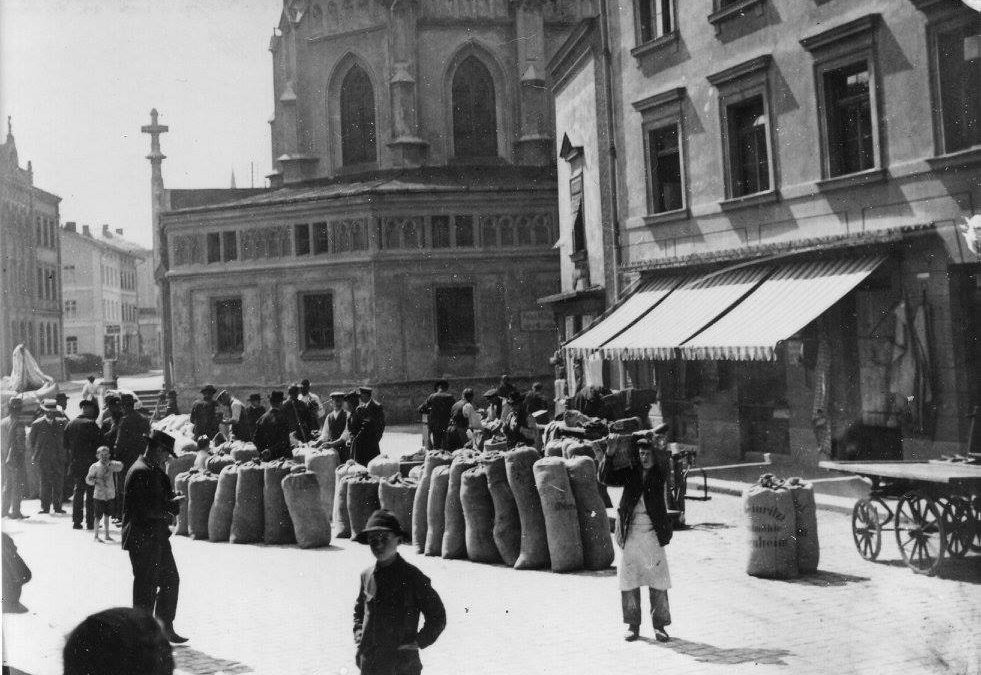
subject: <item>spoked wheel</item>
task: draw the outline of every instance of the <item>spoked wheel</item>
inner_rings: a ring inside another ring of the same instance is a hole
[[[935,574],[943,559],[947,546],[942,510],[932,498],[915,493],[907,493],[898,502],[895,515],[895,533],[897,544],[905,563],[916,573],[931,575]]]
[[[852,520],[852,530],[855,546],[861,556],[866,560],[873,561],[877,558],[881,548],[881,536],[882,526],[880,517],[874,502],[866,497],[857,501],[853,509]]]
[[[975,535],[975,525],[969,501],[960,497],[942,497],[937,499],[938,505],[942,507],[942,518],[947,541],[946,553],[953,558],[963,558],[971,548]]]
[[[970,500],[971,519],[973,531],[972,541],[970,547],[973,552],[981,552],[981,496],[975,496]]]

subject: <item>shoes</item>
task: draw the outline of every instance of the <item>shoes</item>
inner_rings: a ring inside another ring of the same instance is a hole
[[[624,633],[624,640],[628,642],[632,642],[637,640],[639,636],[639,627],[633,626],[629,626],[628,630]]]
[[[68,512],[64,509],[55,509],[53,512],[57,514],[65,514]]]
[[[671,639],[664,628],[655,628],[655,637],[658,642],[667,642]]]
[[[73,529],[77,530],[81,530],[82,529],[82,525],[79,523],[74,523],[73,525]]]
[[[38,515],[47,514],[49,513],[49,510],[47,509],[41,509],[38,513]]]
[[[166,638],[167,636],[168,641],[174,644],[180,644],[188,642],[188,638],[181,636],[175,632],[172,625],[164,625],[164,631]]]
[[[94,525],[86,525],[86,529],[91,531],[95,529]]]

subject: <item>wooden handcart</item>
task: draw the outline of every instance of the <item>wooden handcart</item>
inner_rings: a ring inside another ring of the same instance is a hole
[[[820,468],[860,476],[872,484],[869,495],[857,501],[852,511],[852,532],[855,545],[860,555],[867,560],[875,561],[881,551],[882,531],[892,530],[904,562],[916,573],[934,575],[940,567],[945,557],[960,558],[970,551],[981,552],[981,464],[937,460],[930,461],[821,461]]]

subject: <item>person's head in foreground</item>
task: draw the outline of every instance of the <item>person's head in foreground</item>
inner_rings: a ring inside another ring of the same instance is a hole
[[[64,675],[170,675],[175,671],[172,649],[157,621],[145,611],[127,607],[117,607],[93,614],[84,619],[68,636],[63,653]]]
[[[162,466],[170,456],[176,456],[174,449],[174,438],[162,430],[153,429],[147,437],[147,444],[144,455],[151,464],[157,466]]]
[[[386,509],[378,509],[370,517],[364,529],[355,538],[355,542],[369,545],[372,553],[379,562],[384,564],[393,561],[397,553],[398,545],[407,539],[407,535],[403,530],[396,516]]]

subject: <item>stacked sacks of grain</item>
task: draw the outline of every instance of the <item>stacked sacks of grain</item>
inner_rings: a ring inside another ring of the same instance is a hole
[[[565,445],[565,438],[555,438],[546,443],[543,449],[544,456],[552,456],[559,457],[563,456],[563,452]]]
[[[486,468],[479,465],[463,472],[462,477],[460,496],[465,522],[465,531],[467,555],[471,561],[492,564],[501,562],[502,560],[493,536],[494,526],[494,503],[488,486]]]
[[[371,475],[381,478],[386,478],[400,471],[400,463],[398,459],[394,459],[384,455],[378,455],[369,461],[367,468]]]
[[[228,541],[230,536],[235,503],[238,474],[238,465],[232,465],[223,469],[219,475],[217,487],[208,520],[208,535],[209,541],[216,542]]]
[[[519,556],[514,565],[514,569],[541,569],[548,566],[549,556],[544,516],[533,473],[533,464],[539,459],[539,455],[534,449],[525,447],[513,450],[505,453],[505,463],[508,481],[517,505],[521,529],[521,547]]]
[[[316,475],[319,488],[321,505],[328,520],[332,521],[336,486],[336,474],[338,463],[338,456],[335,449],[325,449],[309,453],[305,457],[305,467]]]
[[[264,469],[261,463],[256,460],[231,467],[228,471],[235,471],[238,475],[235,491],[235,498],[230,535],[231,543],[242,544],[255,543],[263,540],[265,519],[263,498],[264,488]]]
[[[407,477],[417,482],[417,484],[421,481],[424,469],[423,465],[418,465],[411,468]]]
[[[193,467],[196,455],[196,445],[194,452],[180,454],[175,457],[170,457],[165,464],[165,471],[173,486],[175,484],[176,478],[179,474],[188,471]]]
[[[508,482],[506,467],[505,454],[500,452],[485,454],[480,460],[485,468],[488,486],[494,507],[494,517],[493,538],[502,559],[509,566],[514,566],[521,552],[521,530],[520,517],[514,495]]]
[[[475,454],[469,450],[458,450],[453,453],[454,457],[450,466],[447,491],[444,512],[444,527],[441,554],[443,558],[454,559],[463,559],[467,558],[465,530],[465,522],[462,504],[460,500],[460,491],[463,472],[476,466]]]
[[[380,508],[379,495],[379,479],[365,471],[349,475],[345,479],[347,483],[347,510],[349,518],[351,538],[355,538],[364,528],[371,514]]]
[[[175,534],[184,536],[188,536],[188,499],[180,501],[177,518]],[[200,472],[192,469],[181,473],[177,475],[174,481],[174,492],[188,496],[188,482],[192,475],[196,475]]]
[[[501,436],[495,436],[487,440],[486,440],[483,447],[483,451],[488,452],[503,452],[507,450],[507,442],[505,438]]]
[[[447,496],[450,466],[442,465],[434,468],[430,478],[430,487],[427,502],[427,527],[426,542],[424,553],[429,556],[436,556],[441,555],[445,521],[445,508]]]
[[[628,418],[619,419],[609,423],[609,432],[619,434],[631,434],[644,428],[641,420],[637,417],[630,417]]]
[[[296,541],[292,522],[283,492],[282,481],[296,465],[293,461],[281,459],[263,464],[263,494],[264,526],[263,541],[267,544],[292,544]]]
[[[533,467],[534,477],[540,498],[545,521],[547,541],[552,570],[556,572],[566,572],[578,570],[583,567],[583,547],[576,506],[564,460],[552,457],[547,457],[536,461]]]
[[[297,466],[281,481],[284,496],[294,529],[296,541],[300,548],[315,548],[329,545],[331,540],[331,527],[329,519],[324,511],[321,499],[321,493],[317,475],[303,466]]]
[[[586,457],[595,460],[595,453],[594,448],[591,442],[580,441],[575,439],[570,439],[564,444],[562,456],[567,459],[578,457]]]
[[[417,482],[410,478],[406,478],[397,473],[384,479],[379,482],[379,497],[380,507],[389,511],[395,515],[402,527],[403,531],[407,532],[411,530],[413,503],[417,487]]]
[[[770,474],[763,474],[758,481],[743,492],[743,508],[747,516],[750,549],[747,567],[747,574],[758,577],[771,578],[792,578],[798,575],[796,528],[794,501],[793,497],[782,481]]]
[[[208,522],[218,483],[218,477],[213,474],[205,472],[190,477],[188,481],[188,527],[191,538],[198,540],[208,539]]]
[[[627,468],[635,463],[635,457],[637,453],[635,436],[631,433],[611,433],[606,438],[607,447],[614,450],[614,454],[610,457],[608,461],[612,462],[612,467],[617,470]]]
[[[598,487],[596,465],[591,457],[577,456],[566,461],[570,485],[574,496],[583,548],[583,561],[585,569],[590,570],[607,569],[614,561],[614,551],[606,509]]]
[[[807,574],[816,572],[819,564],[820,550],[817,527],[816,506],[812,484],[804,481],[801,477],[788,478],[785,484],[789,490],[794,502],[798,568],[800,573]]]
[[[259,457],[259,451],[253,443],[249,442],[245,442],[231,449],[230,455],[235,462],[246,462],[255,459]]]
[[[218,454],[216,455],[212,455],[208,460],[206,466],[207,471],[218,476],[225,467],[233,465],[235,461],[229,454]]]
[[[347,507],[348,484],[347,479],[353,476],[366,471],[365,467],[352,460],[348,460],[338,467],[335,472],[334,522],[338,524],[340,531],[335,535],[339,538],[351,538],[351,531],[349,513]]]
[[[424,553],[425,549],[428,526],[428,499],[432,472],[438,466],[451,464],[452,454],[438,451],[429,451],[424,461],[422,473],[417,489],[413,506],[412,540],[418,553]]]

